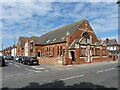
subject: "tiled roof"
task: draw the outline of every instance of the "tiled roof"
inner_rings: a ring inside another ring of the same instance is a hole
[[[73,36],[73,34],[81,25],[85,20],[81,20],[81,21],[76,22],[62,27],[49,32],[39,37],[37,37],[33,36],[32,39],[34,40],[35,44],[45,45],[59,42],[63,42],[66,41],[66,37],[65,39],[67,33],[69,33],[71,37],[72,34]]]
[[[70,46],[69,49],[74,49],[75,48],[75,44],[78,44],[80,40],[81,39],[75,39]]]
[[[20,35],[19,39],[21,43],[21,47],[24,48],[25,41],[29,39],[29,37],[21,37]]]
[[[107,43],[106,41],[106,45],[112,45],[117,44],[116,41],[116,39],[109,39]]]

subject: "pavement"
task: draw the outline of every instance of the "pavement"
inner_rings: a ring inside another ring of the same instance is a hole
[[[114,60],[116,61],[110,61],[98,62],[86,64],[82,64],[70,65],[60,65],[50,64],[44,63],[40,63],[40,65],[36,66],[32,66],[36,68],[42,68],[40,67],[44,68],[57,70],[68,69],[72,69],[80,67],[85,67],[85,66],[89,67],[97,65],[98,66],[102,64],[109,64],[114,63],[118,63],[118,61],[120,61],[120,60]]]
[[[9,88],[15,88],[19,89],[28,88],[48,88],[55,87],[60,88],[64,87],[71,88],[77,88],[75,87],[82,88],[111,88],[117,90],[119,86],[118,83],[118,73],[119,69],[118,64],[119,60],[115,61],[113,61],[96,63],[77,65],[72,65],[62,66],[50,64],[41,63],[40,65],[36,65],[32,66],[24,65],[20,63],[14,62],[6,62],[6,66],[2,68],[2,87],[7,90]]]

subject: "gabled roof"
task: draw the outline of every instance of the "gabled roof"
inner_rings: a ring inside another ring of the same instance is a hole
[[[21,47],[24,48],[25,41],[29,39],[29,37],[24,37],[20,36],[19,39],[19,40],[21,43]]]
[[[74,39],[74,40],[70,46],[69,49],[74,49],[75,48],[75,44],[78,44],[80,40],[81,39]]]
[[[117,43],[116,39],[109,39],[107,43],[106,41],[106,45],[113,45],[117,44]]]
[[[39,37],[35,37],[35,36],[31,38],[35,41],[35,44],[45,45],[59,42],[63,42],[66,41],[66,37],[65,39],[67,33],[71,34],[69,35],[72,36],[74,32],[78,29],[85,20],[86,19],[80,21],[67,25],[62,27],[51,31]]]

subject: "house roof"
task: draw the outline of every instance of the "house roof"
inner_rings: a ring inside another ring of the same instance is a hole
[[[107,46],[112,45],[113,45],[117,44],[116,39],[109,39],[107,43],[106,41],[106,45],[109,45]]]
[[[86,19],[80,21],[64,26],[59,28],[51,31],[39,37],[34,37],[36,36],[30,37],[33,39],[35,43],[36,44],[45,45],[59,42],[63,42],[66,41],[66,35],[68,32],[71,37],[73,34],[80,26],[85,20]]]
[[[75,48],[75,44],[78,44],[80,40],[81,39],[74,39],[74,40],[70,46],[69,49],[74,49]]]
[[[29,37],[24,37],[20,36],[19,39],[19,40],[21,43],[21,47],[24,48],[25,41],[29,39]]]

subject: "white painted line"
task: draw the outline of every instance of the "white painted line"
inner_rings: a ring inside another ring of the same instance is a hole
[[[30,71],[37,72],[41,72],[43,71],[38,71],[32,70],[25,68],[25,70]]]
[[[20,67],[22,66],[20,66],[15,64],[15,66]]]
[[[38,73],[41,72],[43,71],[41,71],[34,71]]]
[[[77,75],[79,76],[75,76],[78,77],[85,76],[83,75]]]
[[[26,73],[29,74],[33,74],[31,73]]]
[[[19,75],[24,75],[22,74],[16,74]]]
[[[48,70],[44,71],[47,72],[48,72]]]
[[[62,79],[59,80],[64,80],[62,81],[72,79],[77,77],[81,77],[85,75],[77,75],[79,76],[74,76]]]
[[[102,72],[112,70],[116,68],[111,68],[109,69],[97,71],[97,73],[101,73]]]
[[[6,77],[11,77],[15,75],[9,75],[7,76],[3,76]]]
[[[25,68],[25,70],[30,71],[35,71],[33,70],[32,70]]]
[[[41,68],[33,66],[31,66],[32,68],[37,69],[44,69],[46,68],[42,68],[41,66]]]
[[[13,63],[8,63],[11,64]]]

